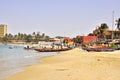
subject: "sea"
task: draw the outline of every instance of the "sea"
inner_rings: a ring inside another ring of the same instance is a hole
[[[0,45],[0,80],[6,78],[4,77],[8,77],[14,74],[25,70],[25,67],[40,63],[41,63],[41,58],[45,57],[58,55],[58,53],[56,52],[38,52],[34,50],[26,50],[25,51],[24,46],[8,45]]]

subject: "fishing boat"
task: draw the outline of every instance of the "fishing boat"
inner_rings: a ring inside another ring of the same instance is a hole
[[[89,52],[89,51],[102,52],[102,51],[109,52],[114,51],[116,49],[108,48],[92,48],[84,47],[83,49]]]
[[[33,49],[39,52],[57,52],[70,50],[73,48],[60,48],[56,49],[52,48],[54,49],[50,48],[36,48],[38,49]]]
[[[109,47],[116,50],[120,50],[120,42],[115,42],[117,43],[112,43],[112,46]]]

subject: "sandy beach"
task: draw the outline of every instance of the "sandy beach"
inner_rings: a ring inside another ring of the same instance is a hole
[[[76,48],[74,49],[69,51],[61,52],[60,55],[48,57],[42,59],[42,63],[28,67],[24,70],[26,71],[21,72],[9,77],[4,79],[5,80],[120,80],[120,51],[108,52],[89,52],[82,50],[78,48]]]

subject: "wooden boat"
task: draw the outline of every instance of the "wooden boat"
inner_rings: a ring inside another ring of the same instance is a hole
[[[39,52],[57,52],[70,50],[73,48],[64,48],[58,49],[46,48],[41,48],[43,49],[37,48],[39,49],[33,49]]]
[[[110,48],[117,50],[120,50],[120,47],[118,46],[111,46]]]
[[[96,52],[107,51],[107,52],[114,51],[116,49],[108,48],[90,48],[84,47],[83,49],[87,51],[95,51]]]

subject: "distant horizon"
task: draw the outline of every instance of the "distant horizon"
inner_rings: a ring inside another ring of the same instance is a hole
[[[120,8],[119,10],[120,4],[119,6],[120,1],[118,0],[110,0],[109,2],[105,0],[96,1],[96,0],[74,0],[43,0],[45,1],[37,0],[14,0],[9,0],[11,1],[5,0],[1,0],[0,11],[1,9],[0,20],[0,24],[7,24],[8,26],[8,33],[15,34],[20,33],[18,32],[30,34],[33,32],[39,32],[44,33],[49,36],[51,37],[60,36],[65,36],[74,37],[77,35],[86,35],[90,33],[99,25],[103,23],[105,23],[110,27],[108,28],[112,29],[112,13],[114,10],[114,21],[118,19],[120,16]],[[114,26],[114,30],[116,28],[115,24]]]

